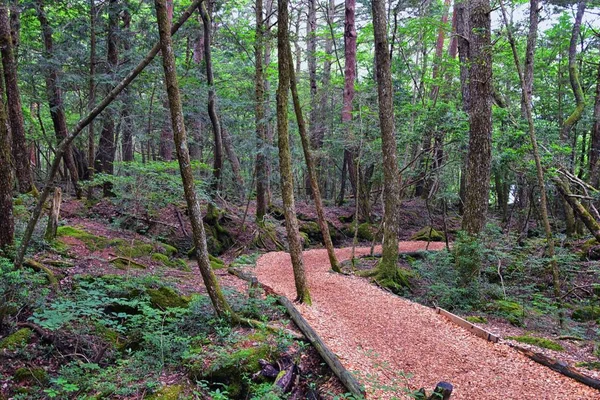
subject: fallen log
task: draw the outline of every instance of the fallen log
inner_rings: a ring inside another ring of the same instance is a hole
[[[355,396],[364,397],[365,393],[364,389],[356,379],[341,363],[336,355],[327,347],[323,341],[295,307],[290,300],[283,296],[279,296],[278,300],[287,310],[293,321],[304,334],[315,348],[330,368],[348,390]]]
[[[577,381],[595,389],[600,390],[600,380],[589,377],[577,371],[566,363],[546,356],[540,353],[535,352],[517,345],[507,343],[513,348],[532,360],[553,370],[563,375],[571,378]]]

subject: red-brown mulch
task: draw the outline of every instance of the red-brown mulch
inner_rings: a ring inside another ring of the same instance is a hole
[[[600,399],[599,392],[536,363],[504,344],[493,344],[471,334],[436,314],[434,310],[386,292],[372,285],[365,279],[331,273],[326,251],[318,249],[304,252],[304,262],[313,302],[313,306],[298,305],[298,309],[348,369],[359,373],[359,380],[367,386],[369,399],[388,399],[394,396],[403,398],[402,386],[414,390],[423,387],[430,390],[440,381],[448,381],[454,385],[453,399],[554,399],[558,400],[585,399]],[[290,298],[295,298],[295,289],[289,253],[273,252],[263,256],[258,260],[255,272],[260,282]],[[400,242],[400,251],[413,251],[424,249],[426,242]],[[351,248],[336,250],[340,262],[351,257]],[[382,390],[383,385],[388,385],[396,380],[397,391]],[[368,254],[370,248],[358,248],[355,255]],[[433,250],[444,245],[440,243],[431,243],[429,249]],[[399,376],[400,371],[410,375],[405,377]],[[377,377],[375,383],[368,375]]]

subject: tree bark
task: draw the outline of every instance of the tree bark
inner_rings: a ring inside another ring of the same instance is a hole
[[[579,69],[577,65],[577,45],[581,28],[581,25],[586,6],[587,0],[579,0],[577,4],[577,11],[574,22],[569,46],[568,63],[569,78],[572,90],[575,98],[576,106],[572,113],[564,122],[561,131],[561,140],[568,141],[569,135],[572,128],[582,117],[585,105],[585,100],[579,77]]]
[[[5,105],[4,90],[4,86],[2,80],[0,80],[0,175],[3,179],[0,179],[0,251],[13,244],[14,238],[13,196],[12,195],[14,181],[13,164],[11,156],[11,132]]]
[[[389,48],[387,38],[387,26],[385,4],[385,0],[373,0],[372,5],[375,47],[377,85],[378,89],[379,116],[382,144],[384,183],[383,195],[384,205],[383,230],[382,258],[378,266],[380,278],[396,281],[399,270],[397,266],[398,250],[398,231],[399,227],[398,212],[400,205],[400,186],[395,135],[392,80],[391,73],[391,61],[389,57]]]
[[[89,88],[89,98],[87,108],[89,113],[93,108],[95,103],[96,93],[96,85],[95,81],[96,69],[96,18],[97,9],[95,4],[95,0],[90,0],[90,44],[89,67],[89,80],[88,84]],[[90,121],[88,128],[88,158],[89,178],[92,179],[94,174],[95,146],[95,142],[94,121]],[[90,197],[93,192],[93,188],[89,188],[88,197]]]
[[[53,60],[54,56],[53,41],[52,37],[53,33],[45,13],[43,1],[37,0],[36,7],[37,16],[41,26],[44,46],[44,56],[48,63],[45,69],[46,73],[46,87],[50,111],[56,138],[61,142],[67,134],[67,128],[66,117],[63,104],[62,93],[59,82],[59,69]],[[79,175],[73,155],[72,148],[69,147],[66,151],[63,158],[70,175],[78,200],[82,195],[82,191],[79,185]]]
[[[15,267],[21,267],[34,230],[42,211],[44,205],[50,193],[55,177],[58,172],[61,159],[66,149],[81,132],[104,110],[108,107],[111,103],[152,61],[160,50],[160,44],[156,43],[143,60],[120,81],[106,96],[102,101],[98,104],[84,117],[77,122],[70,133],[61,141],[57,147],[54,158],[48,172],[44,187],[32,212],[23,236],[23,238],[15,259]],[[202,0],[193,0],[192,4],[188,7],[171,30],[172,36],[184,24],[199,5]]]
[[[29,151],[27,147],[24,125],[21,98],[19,90],[15,57],[14,56],[8,10],[7,5],[0,5],[0,50],[2,58],[3,71],[7,101],[8,118],[10,123],[12,143],[12,154],[14,161],[19,193],[27,193],[35,190],[30,166]]]
[[[312,195],[314,201],[317,214],[317,218],[320,229],[327,252],[332,270],[336,272],[342,272],[340,265],[337,259],[331,238],[327,220],[326,221],[320,190],[318,183],[318,176],[316,167],[311,153],[309,136],[306,130],[306,126],[301,107],[297,88],[295,75],[293,71],[293,65],[291,48],[289,53],[290,67],[290,82],[294,108],[301,140],[305,160],[308,172]]]
[[[214,141],[214,152],[213,175],[213,180],[212,187],[214,191],[218,191],[221,186],[221,179],[223,163],[223,151],[221,127],[216,108],[216,97],[214,85],[214,78],[212,64],[211,48],[212,38],[212,21],[205,1],[200,6],[201,17],[203,22],[204,36],[205,45],[204,50],[208,90],[208,113],[212,126]]]
[[[235,152],[235,148],[233,144],[232,138],[229,132],[225,127],[221,126],[222,140],[224,149],[231,167],[236,187],[236,192],[239,198],[242,202],[245,198],[245,186],[244,181],[241,174],[241,167],[239,159]]]
[[[256,219],[257,223],[262,223],[267,210],[267,165],[266,156],[267,128],[265,106],[265,98],[264,75],[263,67],[264,37],[265,29],[263,23],[263,0],[256,0],[255,9],[256,15],[255,46],[255,120],[257,149],[256,162]]]
[[[180,168],[186,201],[190,215],[198,263],[199,268],[206,288],[214,308],[219,317],[234,320],[236,316],[224,297],[209,261],[205,234],[200,206],[195,187],[193,173],[190,161],[182,109],[176,73],[176,68],[170,30],[170,25],[165,0],[156,0],[155,4],[158,22],[165,80],[167,91],[176,150]]]
[[[290,87],[291,72],[290,67],[291,61],[289,55],[291,51],[289,43],[289,25],[288,0],[278,0],[278,33],[277,37],[278,49],[278,62],[279,84],[277,92],[277,129],[279,153],[281,189],[290,254],[292,263],[297,296],[296,301],[308,304],[312,304],[305,274],[302,253],[302,249],[295,209],[292,166],[288,127],[288,94]]]
[[[468,113],[470,108],[469,75],[468,58],[469,60],[469,38],[470,34],[469,25],[469,10],[467,6],[467,0],[458,0],[455,4],[456,26],[456,30],[458,53],[460,65],[460,78],[461,86],[462,108],[463,112]],[[464,209],[466,198],[467,157],[465,153],[463,158],[463,162],[461,166],[459,193],[459,213],[464,215]],[[464,154],[466,149],[462,148]]]
[[[133,127],[132,114],[131,110],[133,102],[129,90],[126,90],[124,94],[124,102],[122,112],[122,119],[123,123],[122,134],[122,161],[127,162],[134,161]],[[123,26],[123,31],[122,35],[123,39],[123,48],[127,57],[131,49],[131,16],[128,10],[124,9],[122,14]]]
[[[596,86],[594,107],[593,116],[593,124],[591,132],[591,140],[589,156],[590,184],[595,188],[599,188],[600,184],[600,64],[597,70]]]
[[[529,21],[529,25],[523,75],[525,88],[525,95],[530,104],[532,103],[533,87],[533,80],[535,47],[537,40],[537,34],[539,22],[539,14],[541,9],[540,0],[530,0]],[[522,97],[521,105],[522,115],[525,115],[525,103],[526,99]]]
[[[310,103],[311,105],[309,115],[309,134],[311,138],[315,137],[320,123],[317,119],[318,115],[317,90],[316,61],[316,46],[317,42],[316,33],[316,0],[308,0],[307,28],[307,61],[309,78],[310,96]],[[311,188],[310,175],[308,172],[305,182],[305,190],[308,197],[313,195]]]
[[[492,123],[491,119],[492,93],[492,50],[490,36],[491,29],[490,8],[489,0],[472,0],[469,5],[469,22],[471,34],[469,40],[469,93],[470,97],[469,116],[470,128],[467,173],[466,183],[465,210],[462,222],[462,229],[472,235],[478,235],[483,229],[487,218],[491,165],[491,145]]]

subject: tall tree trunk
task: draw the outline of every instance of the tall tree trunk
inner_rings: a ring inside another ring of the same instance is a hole
[[[472,0],[469,5],[469,22],[471,34],[469,40],[469,92],[470,96],[469,117],[470,126],[465,204],[465,209],[461,228],[472,235],[476,235],[482,231],[486,222],[489,198],[489,192],[491,165],[491,145],[492,123],[491,119],[492,93],[492,61],[490,5],[488,0]]]
[[[44,185],[44,188],[39,197],[29,219],[14,263],[16,267],[21,267],[34,231],[46,201],[50,193],[54,180],[59,169],[61,159],[65,151],[73,141],[101,112],[105,110],[124,89],[149,65],[160,50],[160,44],[157,42],[142,60],[108,93],[102,101],[98,104],[86,115],[77,122],[65,139],[62,140],[57,147],[54,158],[49,169]],[[171,35],[178,31],[181,26],[186,22],[199,5],[202,0],[193,0],[192,4],[188,7],[176,23],[171,29]]]
[[[225,127],[221,126],[222,140],[223,146],[233,173],[236,189],[237,197],[243,201],[245,198],[245,188],[244,181],[241,174],[241,167],[239,159],[235,153],[235,149],[232,138],[229,132]]]
[[[323,239],[328,255],[332,270],[336,272],[342,272],[340,265],[337,259],[331,238],[327,220],[326,220],[320,191],[318,183],[318,176],[316,167],[311,153],[309,136],[306,130],[306,126],[301,107],[297,88],[295,75],[293,72],[293,65],[291,48],[289,53],[290,69],[290,82],[294,108],[301,140],[305,160],[308,172],[311,189],[317,215],[318,222]]]
[[[8,117],[10,122],[12,142],[12,154],[14,161],[19,193],[24,193],[35,191],[30,165],[29,152],[27,148],[21,100],[18,83],[16,64],[13,51],[11,32],[7,5],[0,5],[0,50],[2,58],[3,71],[7,100]]]
[[[469,23],[469,10],[467,6],[467,0],[457,0],[455,4],[456,26],[456,31],[457,43],[460,66],[460,75],[462,102],[462,108],[463,112],[468,113],[470,108],[469,75],[468,58],[469,60],[469,38],[470,34]],[[459,193],[459,213],[463,215],[466,198],[467,160],[466,153],[466,149],[462,148],[463,158],[463,162],[461,166]]]
[[[12,165],[11,150],[11,133],[5,105],[4,90],[4,84],[0,79],[0,175],[3,179],[0,179],[0,251],[13,244],[14,238],[13,192],[14,176]]]
[[[305,274],[299,230],[295,209],[292,166],[288,127],[288,94],[290,87],[291,72],[289,66],[293,63],[289,56],[291,50],[289,43],[289,25],[288,0],[278,0],[278,33],[277,37],[278,49],[278,60],[279,86],[277,92],[277,129],[279,153],[281,189],[289,248],[292,263],[297,296],[296,301],[303,303],[312,304]]]
[[[115,153],[115,111],[109,109],[105,114],[99,142],[95,166],[96,171],[108,174],[113,174],[114,170],[113,165]],[[109,18],[108,23],[107,48],[107,69],[110,74],[115,74],[118,66],[118,24],[119,0],[109,0],[108,9]],[[112,194],[112,186],[108,181],[103,184],[104,197]]]
[[[164,72],[170,110],[176,150],[180,168],[186,201],[190,215],[199,268],[206,288],[214,308],[219,317],[234,320],[238,318],[226,301],[210,264],[207,247],[206,239],[199,202],[194,183],[194,179],[190,161],[181,102],[176,74],[175,60],[170,31],[170,25],[165,0],[156,0],[155,5],[157,13]]]
[[[569,46],[568,63],[569,78],[572,90],[575,98],[576,106],[572,113],[564,122],[561,131],[561,140],[568,141],[570,132],[573,127],[582,117],[585,105],[585,100],[579,77],[579,69],[577,65],[577,45],[581,28],[581,25],[586,6],[587,0],[579,0],[578,2],[577,11],[574,22]]]
[[[397,266],[398,252],[398,234],[399,226],[398,211],[400,204],[400,179],[397,160],[397,149],[395,135],[392,80],[391,73],[391,61],[389,57],[389,48],[387,38],[387,25],[385,9],[385,0],[373,0],[372,5],[375,47],[377,85],[378,89],[379,118],[382,143],[382,147],[384,182],[383,196],[384,206],[383,231],[382,258],[378,267],[379,279],[384,282],[388,281],[397,282],[401,274]]]
[[[525,88],[525,93],[526,99],[522,97],[521,106],[522,115],[525,115],[525,101],[527,100],[532,104],[533,86],[533,81],[535,46],[537,39],[537,34],[539,22],[540,4],[540,0],[530,0],[529,21],[529,29],[528,33],[523,75]]]
[[[129,162],[134,161],[133,126],[131,107],[134,102],[128,89],[124,94],[124,102],[122,112],[123,127],[122,130],[122,160],[125,162]],[[131,15],[127,9],[124,9],[122,14],[123,26],[123,31],[122,35],[123,39],[123,48],[126,55],[128,58],[131,48]]]
[[[53,61],[54,56],[52,30],[47,19],[42,0],[38,0],[36,7],[37,14],[42,30],[42,34],[44,46],[44,56],[49,65],[45,68],[46,74],[46,87],[50,110],[50,113],[54,128],[55,134],[59,142],[63,140],[67,134],[67,128],[66,117],[63,104],[62,93],[59,82],[59,71],[55,61]],[[75,189],[77,198],[81,198],[82,191],[78,183],[79,179],[79,175],[73,155],[72,148],[68,148],[65,153],[63,158]]]
[[[600,184],[600,64],[597,70],[596,86],[594,107],[593,116],[593,124],[591,132],[591,140],[589,156],[590,184],[595,188],[599,188]]]
[[[263,65],[264,49],[264,36],[265,30],[263,22],[263,0],[256,0],[255,9],[256,15],[255,46],[255,119],[257,149],[256,162],[256,220],[258,224],[262,223],[267,210],[267,168],[266,155],[267,127],[265,107],[265,94]]]
[[[307,29],[307,59],[309,78],[310,96],[309,129],[309,134],[311,138],[316,136],[316,132],[318,129],[319,121],[317,121],[318,112],[317,93],[316,59],[316,46],[317,42],[316,33],[316,0],[308,0]],[[305,185],[306,193],[308,196],[312,196],[310,177],[310,172],[306,176]]]
[[[95,81],[96,69],[96,18],[97,9],[95,4],[95,0],[90,0],[90,44],[89,67],[89,89],[88,112],[90,112],[94,107],[96,95],[96,85]],[[88,158],[89,178],[92,179],[94,172],[95,148],[95,141],[94,122],[90,121],[88,128]],[[91,197],[94,188],[89,188],[88,197]]]
[[[203,23],[205,47],[204,48],[204,56],[205,60],[208,90],[208,113],[212,126],[214,141],[214,152],[213,175],[213,180],[212,187],[214,191],[218,191],[221,186],[221,179],[223,164],[223,152],[221,127],[216,108],[216,97],[214,85],[214,78],[212,64],[211,48],[212,38],[212,21],[208,10],[204,1],[200,6],[200,10]]]

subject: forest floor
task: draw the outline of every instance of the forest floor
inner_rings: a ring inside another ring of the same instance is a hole
[[[503,343],[494,344],[471,334],[437,314],[431,309],[387,292],[357,277],[331,273],[325,249],[304,251],[305,268],[313,302],[312,306],[297,305],[301,313],[348,369],[357,373],[361,382],[367,386],[370,398],[387,399],[398,395],[403,387],[412,391],[421,388],[433,388],[440,381],[450,382],[454,385],[453,399],[584,399],[600,399],[599,392],[537,364]],[[282,252],[271,252],[259,258],[254,272],[261,283],[289,298],[295,298],[295,288],[289,254]],[[400,252],[422,250],[427,246],[427,242],[400,242]],[[341,261],[351,258],[351,248],[335,251]],[[356,248],[357,255],[369,254],[370,248]],[[429,248],[433,250],[443,247],[438,243]]]

